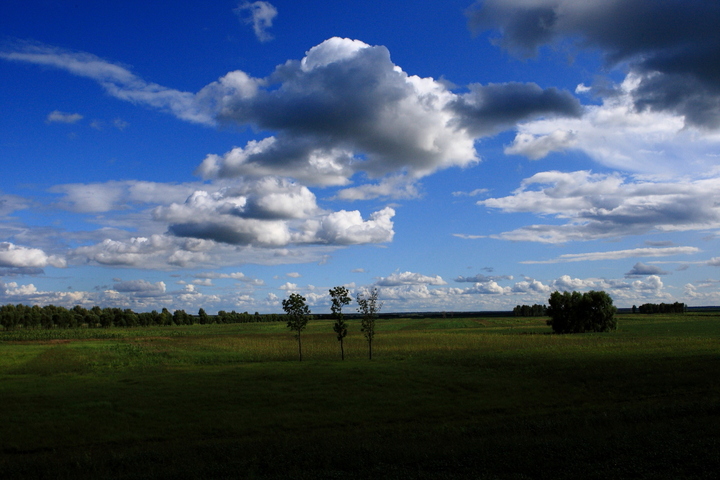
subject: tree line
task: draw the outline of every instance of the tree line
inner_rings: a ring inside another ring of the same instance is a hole
[[[637,307],[633,304],[632,311],[634,313],[646,314],[669,313],[686,313],[687,307],[684,303],[676,302],[672,304],[661,303],[659,304],[646,303]]]
[[[170,312],[166,307],[159,311],[137,313],[130,309],[125,309],[95,306],[89,309],[77,305],[70,309],[61,306],[49,305],[41,307],[36,305],[32,306],[7,304],[0,307],[0,324],[6,330],[12,330],[16,328],[34,329],[39,328],[78,328],[82,327],[93,328],[165,326],[220,323],[226,324],[235,323],[268,322],[276,322],[284,320],[284,316],[279,314],[255,314],[219,311],[217,315],[208,315],[201,307],[196,315],[192,315],[181,309]]]
[[[513,315],[516,316],[528,317],[543,316],[547,316],[547,308],[545,305],[535,304],[531,306],[529,305],[517,305],[513,310]]]

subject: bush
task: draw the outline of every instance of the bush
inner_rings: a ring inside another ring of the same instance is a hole
[[[561,293],[557,291],[550,296],[547,314],[552,318],[548,322],[555,333],[605,332],[615,330],[617,326],[617,321],[614,316],[617,310],[613,305],[612,299],[605,291],[591,291],[582,294],[574,291]]]

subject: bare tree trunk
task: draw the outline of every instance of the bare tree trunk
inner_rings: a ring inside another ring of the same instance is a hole
[[[298,333],[298,338],[299,356],[299,361],[302,361],[302,355],[301,340],[301,336],[299,332]]]
[[[372,340],[369,340],[369,359],[372,360]]]
[[[341,337],[340,341],[341,353],[341,360],[344,360],[344,353],[343,340]]]

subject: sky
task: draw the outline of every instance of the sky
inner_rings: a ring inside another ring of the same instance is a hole
[[[0,6],[0,303],[131,308],[136,311],[168,309],[278,313],[290,292],[304,295],[313,313],[329,313],[328,289],[344,284],[354,295],[378,288],[384,312],[510,310],[516,305],[545,303],[553,291],[605,290],[619,307],[677,301],[696,306],[720,303],[720,3],[695,0],[449,0],[325,2],[317,1],[73,1],[10,0]]]

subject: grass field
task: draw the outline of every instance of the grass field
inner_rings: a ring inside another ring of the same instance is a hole
[[[0,332],[0,478],[488,478],[511,479],[542,478],[716,478],[720,465],[720,314],[620,315],[618,331],[608,334],[551,335],[542,318],[398,319],[378,321],[372,361],[367,360],[366,343],[354,323],[346,340],[346,361],[342,361],[330,321],[312,321],[303,336],[303,363],[297,361],[297,343],[283,323],[144,328]]]

